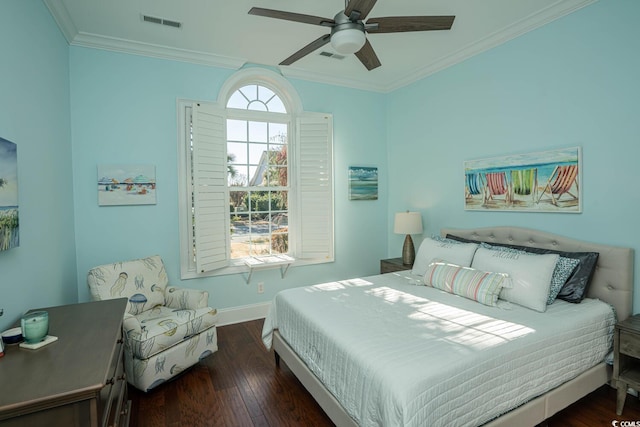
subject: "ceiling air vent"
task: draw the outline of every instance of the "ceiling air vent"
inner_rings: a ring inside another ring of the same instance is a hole
[[[346,56],[337,54],[327,51],[321,51],[319,54],[320,56],[324,56],[330,58],[341,60],[345,58],[345,57]]]
[[[181,28],[182,24],[181,22],[165,19],[146,15],[142,15],[142,21],[158,24],[176,28]]]

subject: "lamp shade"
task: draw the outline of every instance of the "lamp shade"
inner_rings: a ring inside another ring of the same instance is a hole
[[[420,212],[408,212],[395,213],[394,229],[394,233],[399,234],[419,234],[423,232],[422,219]]]
[[[347,28],[333,33],[331,37],[331,45],[338,53],[345,54],[349,54],[357,52],[362,48],[366,41],[366,37],[364,32],[357,28]]]

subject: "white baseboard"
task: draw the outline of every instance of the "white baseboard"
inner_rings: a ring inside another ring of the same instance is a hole
[[[223,326],[265,318],[271,305],[270,301],[265,303],[261,303],[218,310],[218,321],[217,326]]]

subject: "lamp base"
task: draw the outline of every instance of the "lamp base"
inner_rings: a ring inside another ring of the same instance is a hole
[[[415,251],[413,242],[411,237],[408,233],[405,238],[402,254],[402,259],[403,265],[413,265],[415,258]]]

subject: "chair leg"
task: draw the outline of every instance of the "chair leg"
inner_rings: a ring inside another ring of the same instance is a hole
[[[280,357],[278,353],[274,351],[275,363],[276,366],[279,367],[280,367]]]

